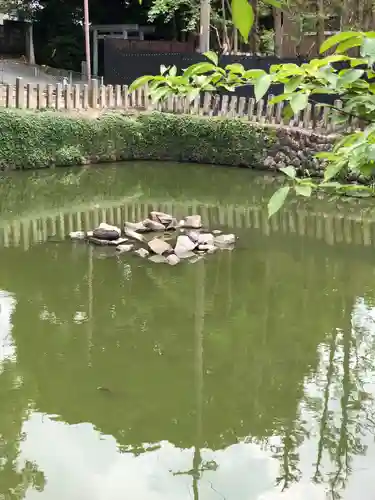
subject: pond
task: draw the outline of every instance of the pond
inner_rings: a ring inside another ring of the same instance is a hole
[[[281,179],[247,170],[193,165],[131,163],[84,169],[66,169],[4,175],[0,184],[0,498],[35,500],[183,500],[364,499],[373,498],[375,457],[375,268],[374,264],[375,212],[366,203],[292,199],[281,213],[267,220],[266,202]],[[194,264],[185,262],[175,267],[156,264],[125,253],[117,258],[112,250],[67,241],[65,237],[71,230],[89,229],[105,219],[109,224],[141,219],[154,208],[181,216],[198,212],[211,228],[230,230],[240,238],[234,251],[220,251]]]

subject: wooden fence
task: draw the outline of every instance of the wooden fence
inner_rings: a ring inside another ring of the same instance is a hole
[[[151,210],[160,210],[180,216],[187,213],[199,213],[210,228],[228,228],[232,230],[254,229],[259,231],[266,236],[276,233],[287,235],[293,235],[310,238],[324,242],[328,245],[343,244],[370,247],[375,247],[375,219],[358,217],[342,214],[283,209],[269,220],[266,208],[255,205],[251,206],[231,205],[221,206],[173,202],[165,203],[150,200],[143,202],[131,202],[119,204],[113,202],[102,208],[86,209],[82,207],[38,216],[21,218],[8,222],[0,222],[0,247],[19,246],[26,250],[32,245],[45,242],[53,235],[63,239],[72,231],[92,229],[104,221],[121,226],[125,220],[135,221],[145,219]]]
[[[127,110],[133,109],[146,110],[156,109],[167,112],[193,114],[208,116],[235,117],[258,123],[277,124],[283,124],[282,112],[286,103],[282,102],[275,105],[263,100],[256,102],[254,98],[240,97],[233,95],[215,95],[208,92],[191,102],[183,97],[171,96],[166,101],[153,105],[145,87],[130,93],[126,85],[105,85],[70,84],[64,85],[60,83],[55,85],[25,84],[22,79],[18,78],[15,85],[6,84],[0,86],[0,106],[9,108],[34,109],[83,110],[104,110],[108,109]],[[309,104],[306,109],[292,118],[286,125],[307,129],[318,129],[333,133],[336,129],[333,116],[328,107],[317,106]],[[338,100],[334,104],[336,108],[342,108],[342,102]]]

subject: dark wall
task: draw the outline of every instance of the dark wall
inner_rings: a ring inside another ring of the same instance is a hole
[[[15,21],[5,20],[4,25],[0,25],[0,55],[13,56],[21,56],[26,54],[26,41],[27,23],[20,21]]]
[[[118,40],[111,40],[109,39],[104,41],[104,76],[105,84],[117,85],[115,84],[129,85],[137,78],[144,75],[155,75],[160,74],[160,65],[170,66],[175,65],[180,71],[191,65],[207,59],[199,53],[161,53],[131,52],[118,43]],[[271,65],[285,63],[289,63],[302,64],[304,60],[297,58],[286,58],[280,59],[274,56],[270,56],[256,57],[244,55],[222,55],[219,59],[220,66],[225,66],[232,63],[240,63],[247,69],[261,69],[268,71]],[[235,93],[237,96],[254,97],[254,87],[250,85],[245,87],[237,88]],[[313,100],[323,103],[332,103],[337,96],[317,94]],[[274,85],[270,87],[268,94],[278,95],[283,92],[283,85]],[[223,91],[222,94],[230,92]]]

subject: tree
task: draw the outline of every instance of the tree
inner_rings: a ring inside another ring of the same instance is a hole
[[[321,54],[334,50],[333,54],[301,65],[291,64],[272,65],[269,73],[262,70],[245,70],[241,64],[230,64],[224,68],[218,67],[218,56],[211,52],[205,54],[208,60],[191,66],[178,75],[175,67],[162,69],[162,76],[142,76],[132,84],[132,89],[147,83],[155,100],[166,98],[170,94],[181,95],[193,100],[201,91],[214,91],[218,89],[233,91],[238,87],[246,85],[254,85],[255,96],[258,101],[266,94],[271,84],[280,83],[284,85],[284,93],[274,98],[271,102],[275,103],[285,101],[289,103],[283,115],[288,119],[303,110],[316,94],[329,94],[341,97],[344,103],[343,109],[339,109],[327,104],[337,120],[345,126],[359,119],[360,129],[346,133],[337,140],[332,152],[316,155],[325,160],[326,166],[323,182],[318,182],[310,178],[298,178],[296,170],[291,165],[281,170],[290,179],[290,184],[279,189],[272,197],[268,206],[270,215],[276,212],[284,203],[291,189],[298,195],[311,196],[312,192],[319,189],[330,190],[337,194],[355,193],[364,196],[375,195],[375,187],[367,182],[371,180],[375,167],[375,32],[343,31],[325,40],[320,49]],[[252,6],[245,0],[232,0],[232,16],[234,25],[238,28],[243,38],[247,39],[254,20],[254,12]],[[353,173],[366,184],[347,185],[336,181],[341,174],[341,179],[349,172]],[[352,50],[360,48],[360,58],[348,55]]]

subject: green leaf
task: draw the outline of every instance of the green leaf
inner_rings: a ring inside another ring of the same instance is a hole
[[[292,109],[295,114],[299,113],[302,109],[305,109],[308,103],[308,95],[304,93],[298,93],[293,95],[293,96],[290,100],[290,105]]]
[[[271,84],[272,80],[271,76],[267,74],[266,74],[262,76],[257,80],[256,80],[254,88],[255,96],[256,100],[259,101],[267,92]]]
[[[174,64],[169,70],[169,76],[174,77],[177,75],[177,68]]]
[[[303,77],[301,76],[296,76],[292,78],[284,85],[284,89],[285,93],[289,93],[293,92],[299,87],[303,80]]]
[[[232,0],[232,20],[234,25],[238,30],[243,37],[244,41],[248,41],[249,34],[254,22],[254,15],[252,7],[248,1],[249,0]]]
[[[288,100],[290,99],[291,95],[291,94],[284,93],[274,97],[271,99],[269,101],[270,104],[276,104],[283,101]]]
[[[312,190],[311,186],[302,184],[297,184],[295,187],[295,191],[297,195],[303,196],[306,197],[310,197],[312,192]]]
[[[268,5],[270,5],[276,8],[281,8],[281,2],[277,0],[263,0],[264,3]]]
[[[273,194],[268,203],[268,217],[270,217],[276,213],[283,205],[288,195],[290,188],[290,186],[285,186],[281,188],[280,188]]]
[[[263,70],[257,69],[253,69],[251,70],[247,70],[243,75],[244,77],[249,79],[252,78],[258,78],[265,74],[265,71]]]
[[[362,42],[362,38],[360,37],[353,37],[341,43],[337,46],[336,51],[338,53],[342,53],[347,51],[352,48],[361,46]]]
[[[188,77],[189,77],[193,75],[203,74],[204,73],[214,71],[216,70],[216,66],[211,63],[205,62],[201,62],[193,65],[184,70],[183,76]]]
[[[330,188],[339,189],[343,186],[338,182],[322,182],[320,185],[320,187],[325,188]]]
[[[218,65],[218,56],[215,52],[211,51],[207,51],[209,52],[205,52],[203,55],[208,59],[216,66]]]
[[[353,32],[349,31],[351,32],[341,32],[334,35],[330,37],[324,41],[320,48],[320,53],[324,53],[332,47],[340,43],[355,37],[358,37],[359,33],[357,32]]]
[[[144,75],[134,80],[130,86],[129,91],[133,91],[138,88],[142,86],[147,84],[149,81],[153,79],[153,76],[148,75]]]
[[[360,52],[362,57],[368,56],[373,57],[375,57],[375,39],[373,38],[364,38],[362,43],[361,50]]]
[[[293,179],[295,179],[296,175],[296,169],[292,166],[286,166],[288,167],[283,167],[279,169],[282,172],[290,178]]]
[[[336,176],[342,169],[345,163],[341,162],[336,162],[327,166],[324,173],[324,181],[328,181]]]
[[[242,64],[236,63],[232,63],[234,64],[228,64],[225,68],[226,70],[236,74],[240,74],[242,75],[245,71],[245,70]]]
[[[339,76],[338,85],[347,85],[353,83],[363,76],[364,72],[364,70],[356,69],[350,69],[348,70],[344,70],[339,73]]]

